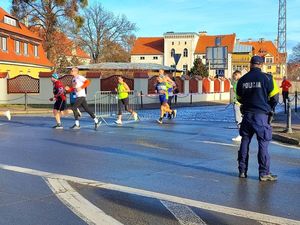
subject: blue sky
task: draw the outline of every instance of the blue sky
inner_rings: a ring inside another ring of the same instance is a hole
[[[112,11],[116,14],[125,14],[131,22],[136,23],[138,30],[135,36],[162,36],[166,31],[185,32],[193,32],[206,31],[210,34],[223,34],[236,33],[238,38],[242,40],[264,38],[272,41],[277,37],[278,15],[278,0],[178,0],[89,0],[89,4],[96,2],[100,2],[106,10]],[[289,53],[300,40],[300,0],[287,0],[287,45]],[[9,9],[11,0],[2,0],[0,5],[7,10]]]

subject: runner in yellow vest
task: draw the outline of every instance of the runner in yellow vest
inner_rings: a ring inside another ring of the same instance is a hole
[[[121,76],[119,76],[118,79],[118,85],[116,89],[115,90],[117,91],[118,95],[118,119],[114,122],[117,124],[122,124],[122,105],[126,106],[125,107],[125,110],[131,113],[135,121],[137,121],[138,117],[137,113],[133,111],[134,110],[128,108],[129,102],[129,96],[128,92],[130,92],[130,89]]]

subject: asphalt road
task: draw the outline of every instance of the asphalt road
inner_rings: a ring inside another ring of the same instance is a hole
[[[226,113],[219,111],[219,116],[215,116],[215,108],[203,109],[183,109],[177,118],[162,125],[157,124],[153,119],[156,111],[147,111],[143,120],[137,123],[131,121],[120,126],[113,125],[112,120],[108,120],[109,126],[103,124],[97,131],[93,130],[93,122],[85,116],[81,123],[81,130],[75,131],[67,128],[73,124],[72,118],[64,118],[65,130],[52,130],[53,118],[45,116],[15,117],[10,122],[0,117],[0,224],[11,225],[26,224],[30,225],[47,224],[67,225],[80,224],[158,224],[162,225],[181,224],[300,224],[300,149],[292,146],[285,146],[278,143],[270,143],[271,171],[279,176],[278,182],[264,183],[258,181],[257,144],[254,140],[251,146],[249,171],[247,179],[239,179],[237,171],[237,157],[238,145],[230,140],[237,132],[232,121],[224,119]],[[209,120],[201,119],[204,115],[211,115]]]

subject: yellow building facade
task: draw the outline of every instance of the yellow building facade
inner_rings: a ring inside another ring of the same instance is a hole
[[[22,23],[13,17],[0,7],[0,73],[7,73],[10,79],[19,75],[28,75],[38,79],[39,72],[51,72],[53,64],[47,59],[44,51],[42,45],[42,39],[32,32]]]

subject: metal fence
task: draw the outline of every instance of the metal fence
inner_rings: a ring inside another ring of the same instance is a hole
[[[106,123],[105,117],[109,117],[116,116],[118,112],[118,96],[116,92],[108,91],[99,91],[94,94],[95,115],[100,118]],[[131,91],[127,94],[129,94],[129,108],[135,111],[138,111],[140,107],[139,98],[136,92],[132,91]],[[128,112],[124,112],[124,114],[129,114]],[[129,115],[128,120],[130,117]]]

